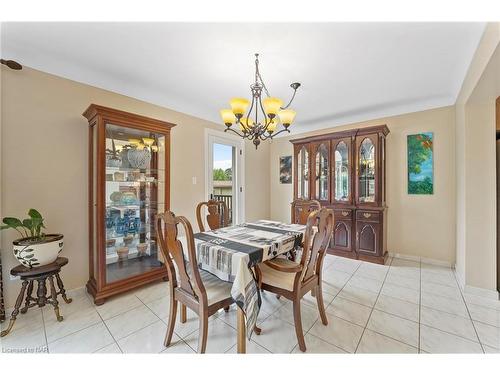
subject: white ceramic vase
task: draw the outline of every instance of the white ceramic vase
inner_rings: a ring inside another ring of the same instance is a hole
[[[40,267],[54,262],[63,248],[64,242],[62,234],[46,234],[42,241],[33,242],[30,238],[19,239],[13,242],[13,252],[16,259],[23,265],[30,268]]]

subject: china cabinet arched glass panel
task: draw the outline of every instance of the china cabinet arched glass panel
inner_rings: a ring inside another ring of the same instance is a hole
[[[335,201],[349,201],[350,178],[349,163],[349,152],[347,144],[343,141],[340,141],[336,146],[334,155],[335,165]]]
[[[359,150],[359,172],[358,176],[359,180],[359,202],[375,202],[375,153],[375,146],[370,138],[365,138],[361,143]]]
[[[317,149],[315,157],[315,199],[322,201],[329,201],[329,189],[330,191],[329,182],[329,147],[322,142]]]
[[[304,145],[300,150],[298,154],[298,198],[307,199],[309,198],[309,151]]]

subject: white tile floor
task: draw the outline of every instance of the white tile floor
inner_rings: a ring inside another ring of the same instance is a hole
[[[326,327],[320,322],[315,299],[308,295],[302,300],[302,319],[308,353],[500,353],[500,302],[461,293],[452,269],[400,259],[391,259],[389,265],[383,266],[327,255],[324,266],[324,296],[329,323]],[[169,307],[168,283],[158,283],[110,300],[101,306],[95,306],[83,290],[71,292],[74,302],[68,305],[61,303],[61,310],[65,319],[60,323],[56,321],[51,307],[32,309],[25,315],[20,315],[12,332],[0,341],[2,352],[31,348],[39,352],[154,353],[195,353],[198,340],[198,323],[196,315],[188,310],[188,320],[184,325],[177,321],[172,346],[165,348],[163,344]],[[291,303],[268,292],[262,295],[263,303],[259,317],[259,325],[263,331],[261,336],[253,335],[252,341],[247,343],[248,353],[299,353],[293,322]],[[210,319],[207,353],[236,353],[236,311],[234,307],[227,313],[221,311]]]

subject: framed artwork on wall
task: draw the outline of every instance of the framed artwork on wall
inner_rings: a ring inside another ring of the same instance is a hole
[[[434,190],[433,169],[433,132],[426,132],[407,136],[407,162],[408,190],[408,194],[432,195]]]
[[[283,184],[291,184],[292,182],[292,156],[281,156],[280,159],[280,183]]]

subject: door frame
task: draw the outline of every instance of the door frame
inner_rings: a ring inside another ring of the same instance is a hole
[[[245,222],[245,142],[243,139],[219,130],[205,128],[205,199],[207,199],[212,191],[212,179],[209,170],[211,164],[213,167],[213,149],[212,144],[217,143],[229,145],[236,148],[235,157],[235,174],[233,171],[233,176],[234,198],[236,198],[236,205],[233,204],[233,211],[236,207],[236,212],[233,213],[233,224],[240,224]]]

